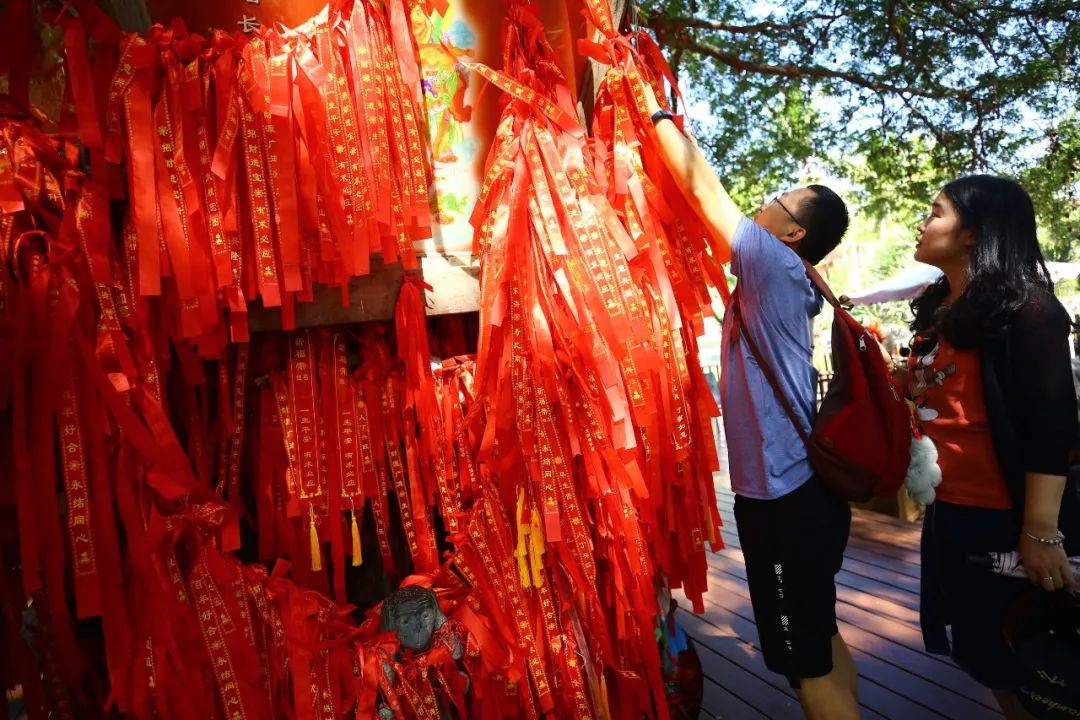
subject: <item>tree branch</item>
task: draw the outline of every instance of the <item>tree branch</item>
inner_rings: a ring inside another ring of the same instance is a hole
[[[894,0],[889,0],[886,4],[886,20],[888,28],[896,43],[897,51],[900,57],[906,61],[910,61],[906,39],[896,23],[896,4]]]
[[[793,64],[775,65],[747,60],[735,53],[726,51],[710,44],[697,42],[685,36],[680,36],[675,38],[666,38],[666,44],[670,47],[700,54],[714,59],[736,70],[764,75],[793,78],[807,77],[811,78],[840,80],[874,92],[923,97],[935,99],[950,98],[960,100],[971,100],[971,91],[947,87],[928,88],[906,85],[897,85],[884,80],[814,65],[799,65]]]
[[[842,15],[815,14],[799,18],[798,22],[786,23],[778,23],[771,21],[767,21],[746,25],[737,25],[706,19],[691,17],[672,17],[658,16],[650,19],[649,24],[654,30],[659,30],[679,32],[691,28],[738,34],[757,34],[769,31],[785,32],[802,30],[808,22],[817,20],[832,21],[839,19]]]
[[[674,77],[678,82],[681,61],[685,51],[681,48],[675,50],[669,64]],[[671,87],[669,101],[672,112],[679,113],[678,98],[678,94],[675,87]]]
[[[946,166],[950,170],[950,174],[955,174],[955,165],[951,146],[941,129],[935,124],[931,122],[921,110],[911,103],[909,98],[902,96],[902,101],[914,118],[915,118],[933,135],[939,146],[945,153]]]

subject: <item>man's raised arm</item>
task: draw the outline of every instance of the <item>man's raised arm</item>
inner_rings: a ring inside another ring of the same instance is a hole
[[[670,120],[661,120],[655,124],[662,159],[689,203],[716,237],[730,245],[743,214],[730,197],[697,145]],[[651,88],[646,83],[645,93],[650,115],[662,110]]]

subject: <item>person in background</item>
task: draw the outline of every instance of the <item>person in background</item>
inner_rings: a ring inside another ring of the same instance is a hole
[[[723,326],[721,399],[738,534],[745,560],[752,604],[766,666],[789,679],[807,716],[813,720],[846,720],[859,717],[855,667],[837,626],[835,576],[841,567],[851,522],[850,507],[832,496],[811,468],[804,443],[740,335],[733,339],[730,305]],[[812,362],[811,320],[820,310],[823,302],[806,273],[803,260],[816,264],[838,245],[849,224],[845,203],[829,188],[819,185],[789,189],[761,207],[752,221],[737,207],[695,143],[683,134],[649,91],[646,95],[663,159],[689,204],[715,236],[732,247],[731,271],[738,279],[743,334],[750,334],[773,369],[808,433],[816,411],[816,374]]]
[[[1073,320],[1074,324],[1073,329],[1073,356],[1080,359],[1080,313],[1077,314],[1074,314]]]
[[[1029,582],[1049,593],[1075,586],[1063,546],[1076,519],[1076,492],[1065,493],[1069,451],[1077,430],[1077,411],[1071,376],[1069,347],[1070,317],[1056,298],[1037,240],[1034,209],[1027,191],[1009,179],[977,174],[948,183],[934,199],[929,216],[918,225],[914,259],[940,268],[944,276],[911,302],[914,315],[907,382],[924,431],[936,444],[942,476],[935,501],[927,509],[923,525],[921,621],[928,652],[950,653],[959,666],[993,692],[1007,718],[1028,718],[1015,696],[1016,668],[1002,631],[1007,609],[1030,583],[997,575],[974,566],[968,558],[985,552],[1019,550]],[[946,635],[945,625],[952,625],[951,644]]]

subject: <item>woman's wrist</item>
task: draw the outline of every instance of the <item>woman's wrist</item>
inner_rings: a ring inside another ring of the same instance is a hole
[[[1063,533],[1055,527],[1047,527],[1043,526],[1033,527],[1025,523],[1022,531],[1024,536],[1043,545],[1051,545],[1058,546],[1063,545],[1065,537]]]
[[[1057,534],[1058,528],[1056,512],[1052,517],[1045,513],[1027,513],[1023,519],[1023,530],[1036,535],[1046,535],[1048,536]]]

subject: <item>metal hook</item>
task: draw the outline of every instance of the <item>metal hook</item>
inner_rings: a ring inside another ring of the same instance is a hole
[[[629,0],[630,4],[630,19],[631,41],[632,46],[636,51],[638,48],[638,41],[637,37],[640,29],[639,6],[637,0]]]

